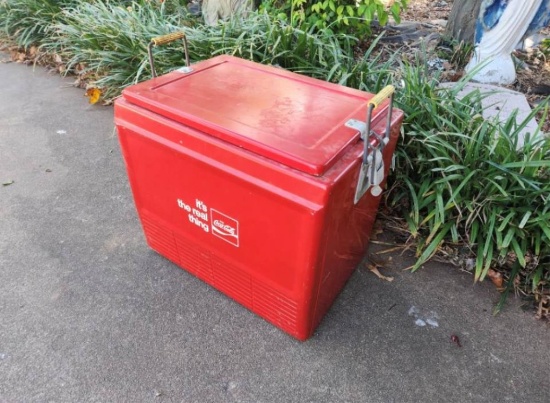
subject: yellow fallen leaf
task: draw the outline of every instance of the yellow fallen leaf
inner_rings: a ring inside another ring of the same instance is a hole
[[[92,104],[93,104],[97,103],[101,95],[101,90],[98,88],[93,87],[95,88],[90,88],[86,90],[86,95],[89,99],[89,103]]]

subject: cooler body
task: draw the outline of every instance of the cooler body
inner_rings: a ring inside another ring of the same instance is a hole
[[[185,82],[171,94],[171,98],[193,97],[194,85],[199,98],[209,89],[203,87],[211,82],[213,97],[219,96],[220,89],[210,75],[199,86],[191,74],[182,81],[178,73],[171,73],[142,86],[135,86],[115,103],[115,120],[136,206],[148,244],[155,251],[219,290],[291,335],[301,340],[309,338],[364,254],[380,199],[367,192],[356,204],[354,200],[364,143],[353,129],[345,128],[346,138],[327,130],[337,137],[337,148],[314,140],[323,134],[305,133],[305,151],[293,154],[287,143],[297,141],[301,134],[285,129],[281,116],[291,116],[295,111],[286,110],[270,115],[271,127],[285,133],[270,143],[274,131],[265,129],[265,123],[250,132],[250,122],[234,118],[230,104],[251,102],[240,108],[258,116],[267,108],[273,110],[272,102],[265,107],[247,99],[249,89],[235,88],[240,98],[223,105],[212,105],[212,99],[196,99],[195,106],[187,108],[188,99],[179,107],[184,113],[177,112],[173,101],[153,91],[175,83]],[[194,65],[194,74],[229,67],[249,75],[246,69],[255,69],[259,80],[273,81],[273,74],[291,84],[293,80],[300,80],[298,91],[304,86],[319,85],[314,80],[228,57],[222,57]],[[394,111],[390,139],[383,152],[387,175],[403,114]],[[351,106],[352,118],[365,118],[363,105],[372,95],[358,92],[350,92],[360,107]],[[373,126],[374,131],[385,132],[385,121],[381,117]],[[322,93],[339,91],[339,87],[322,83]],[[293,92],[290,86],[284,93],[293,98]],[[220,69],[220,81],[228,73]]]

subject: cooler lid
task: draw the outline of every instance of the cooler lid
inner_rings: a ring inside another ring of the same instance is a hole
[[[151,111],[278,162],[312,175],[321,175],[336,162],[348,146],[359,139],[358,131],[344,125],[350,119],[365,120],[367,101],[374,95],[303,76],[273,67],[261,65],[230,56],[220,56],[193,65],[193,71],[189,73],[175,71],[165,75],[127,88],[122,94],[128,101]]]

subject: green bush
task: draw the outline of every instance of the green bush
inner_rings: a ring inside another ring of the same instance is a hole
[[[131,9],[98,1],[84,4],[63,11],[63,22],[55,24],[50,28],[50,37],[44,41],[43,48],[61,55],[70,69],[78,65],[85,65],[84,73],[97,77],[95,83],[106,90],[105,97],[117,96],[124,87],[150,77],[146,46],[150,38],[178,30],[185,30],[188,39],[191,61],[203,60],[218,54],[230,54],[262,63],[277,65],[296,72],[358,88],[375,91],[390,80],[389,61],[380,64],[378,57],[370,57],[375,42],[363,58],[358,60],[352,55],[357,39],[346,35],[334,35],[322,30],[314,34],[310,31],[305,31],[277,18],[271,18],[267,13],[252,13],[249,18],[231,20],[212,27],[199,24],[193,25],[185,15],[169,14],[162,8],[155,8],[145,4],[134,3]],[[160,74],[183,64],[181,45],[177,43],[155,49],[156,67]]]
[[[75,4],[79,1],[75,0],[64,0],[59,1],[55,0],[0,0],[0,29],[5,35],[14,40],[16,44],[24,48],[37,44],[47,37],[47,30],[50,25],[56,22],[60,21],[62,8]]]
[[[523,146],[519,145],[520,133],[530,119],[544,110],[543,122],[548,112],[548,101],[537,107],[524,122],[518,124],[514,113],[503,123],[482,119],[481,95],[475,91],[460,99],[458,95],[461,85],[452,90],[438,88],[436,79],[427,77],[424,70],[403,66],[405,87],[400,91],[398,101],[406,116],[404,129],[406,134],[397,152],[399,169],[396,173],[396,182],[391,199],[394,206],[405,206],[404,214],[412,236],[419,238],[417,254],[418,259],[412,269],[417,269],[434,254],[443,241],[468,245],[477,257],[475,267],[475,280],[483,280],[491,266],[502,266],[508,262],[517,263],[519,268],[526,269],[534,289],[542,279],[550,276],[550,262],[545,262],[544,257],[550,255],[550,139],[540,134],[526,138]]]
[[[546,57],[550,56],[550,39],[546,38],[548,39],[544,39],[541,43],[541,47],[540,45],[541,50],[544,54]]]
[[[68,10],[95,3],[99,6],[110,6],[123,8],[136,6],[157,9],[162,9],[169,13],[180,13],[185,11],[187,0],[167,0],[163,1],[157,0],[0,0],[0,31],[15,42],[19,46],[26,49],[32,45],[39,45],[51,36],[49,30],[52,25],[65,23]]]
[[[377,20],[380,25],[386,25],[390,16],[399,22],[401,10],[407,5],[408,0],[387,1],[375,0],[288,0],[284,1],[268,1],[263,7],[278,15],[282,10],[284,16],[288,16],[292,24],[304,27],[313,27],[339,33],[351,33],[360,37],[370,34],[373,21]]]
[[[147,55],[147,44],[151,38],[181,29],[180,25],[185,15],[169,13],[162,3],[151,4],[146,1],[123,4],[98,0],[91,2],[79,2],[80,4],[66,8],[62,12],[63,19],[49,27],[49,37],[43,40],[42,49],[60,55],[67,65],[69,72],[77,66],[84,69],[79,72],[92,78],[99,87],[103,87],[107,98],[118,95],[122,88],[150,77]]]

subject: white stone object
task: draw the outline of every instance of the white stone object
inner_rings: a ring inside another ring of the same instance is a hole
[[[517,47],[517,49],[520,49],[526,51],[531,51],[537,46],[544,40],[550,38],[548,37],[550,36],[537,33],[526,37]]]
[[[228,19],[234,15],[244,15],[249,11],[253,9],[253,0],[203,0],[202,5],[202,12],[206,25],[216,25],[218,21]]]
[[[479,69],[472,79],[480,83],[493,84],[512,84],[516,78],[516,73],[514,64],[511,54],[528,29],[529,25],[535,16],[543,0],[509,0],[497,24],[491,29],[483,33],[482,38],[475,48],[474,55],[466,67],[466,72],[470,72],[475,69]]]
[[[500,122],[504,123],[513,112],[517,111],[516,122],[518,125],[527,119],[532,110],[524,94],[498,86],[476,83],[469,83],[458,93],[458,97],[462,98],[475,90],[479,90],[482,96],[483,116],[486,119],[490,119],[497,118]],[[532,137],[534,135],[539,136],[544,135],[538,129],[538,124],[533,117],[520,133],[518,140],[518,149],[522,149],[525,143],[525,138],[528,134]],[[441,87],[446,88],[450,88],[457,84],[453,83],[442,83]]]

